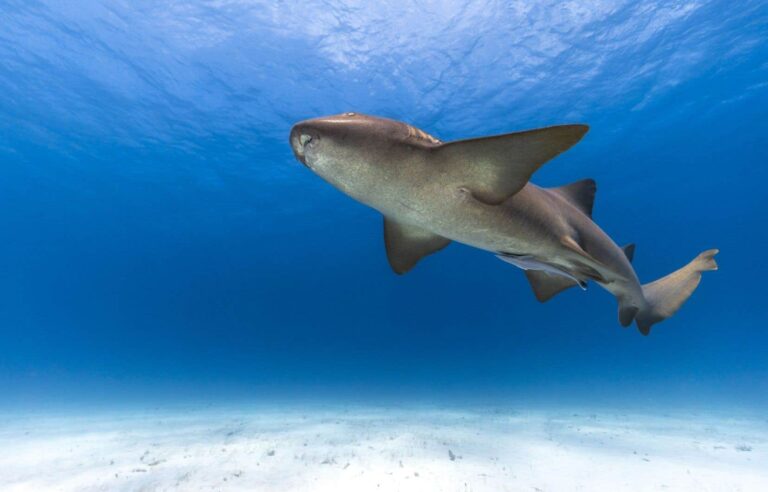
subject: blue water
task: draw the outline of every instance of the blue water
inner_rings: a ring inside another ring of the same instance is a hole
[[[0,13],[0,393],[13,405],[66,404],[81,401],[304,398],[492,399],[760,406],[768,393],[767,227],[768,197],[768,4],[761,1],[430,2],[106,1],[3,0]],[[637,242],[635,266],[641,281],[648,282],[679,268],[704,249],[719,247],[720,271],[707,273],[686,306],[646,337],[618,325],[614,298],[600,289],[567,291],[546,304],[538,304],[521,272],[483,252],[454,244],[400,278],[390,271],[383,248],[381,216],[329,186],[294,159],[287,141],[290,125],[304,118],[353,111],[400,119],[446,140],[513,131],[560,123],[588,123],[592,128],[583,141],[535,174],[535,183],[551,187],[591,176],[599,182],[594,218],[619,244]]]

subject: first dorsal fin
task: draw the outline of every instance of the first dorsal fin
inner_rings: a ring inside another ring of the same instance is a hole
[[[635,250],[635,246],[634,242],[629,244],[625,245],[622,249],[626,257],[630,263],[633,261]]]
[[[593,209],[594,199],[596,192],[596,182],[592,179],[585,179],[567,185],[550,189],[554,192],[560,195],[582,211],[586,216],[591,217]]]
[[[490,204],[499,204],[523,188],[536,170],[546,162],[568,149],[579,141],[589,129],[586,125],[561,125],[533,130],[487,137],[455,141],[437,145],[432,152],[433,157],[445,170],[444,176],[449,180],[451,185],[466,186],[478,200]]]
[[[449,244],[450,240],[426,230],[413,225],[400,223],[389,218],[384,217],[384,226],[385,245],[389,263],[394,272],[398,274],[403,274],[412,269],[421,258],[438,251]]]

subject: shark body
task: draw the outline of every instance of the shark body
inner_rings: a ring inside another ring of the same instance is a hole
[[[501,259],[523,269],[538,300],[544,302],[571,286],[585,287],[590,280],[610,291],[619,301],[619,322],[624,327],[635,321],[641,333],[648,334],[652,325],[672,315],[688,298],[700,281],[701,271],[718,269],[713,257],[718,250],[707,250],[681,269],[654,282],[642,286],[631,264],[635,245],[620,247],[592,220],[592,208],[596,187],[594,180],[587,179],[557,188],[542,188],[528,181],[540,166],[577,143],[589,129],[584,125],[561,125],[515,133],[444,142],[412,126],[392,120],[353,113],[346,113],[299,122],[291,129],[290,142],[297,159],[336,188],[384,214],[384,240],[389,262],[396,274],[406,273],[423,257],[436,252],[454,241],[494,253]]]

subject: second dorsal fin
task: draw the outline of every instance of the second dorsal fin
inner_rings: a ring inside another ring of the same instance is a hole
[[[596,182],[592,179],[585,179],[563,186],[549,189],[560,195],[582,211],[585,214],[591,218],[596,190]]]
[[[544,271],[531,270],[527,270],[525,274],[538,301],[545,302],[560,292],[569,288],[580,284],[571,278],[551,274]],[[586,287],[582,286],[583,290]]]

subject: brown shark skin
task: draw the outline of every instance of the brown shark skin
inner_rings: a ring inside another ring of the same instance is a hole
[[[593,280],[613,294],[621,305],[643,312],[650,310],[635,271],[621,248],[582,210],[557,192],[528,183],[501,203],[490,203],[477,197],[461,175],[440,163],[442,142],[420,130],[398,121],[352,113],[301,121],[292,128],[290,142],[297,159],[329,183],[358,201],[378,210],[386,217],[399,223],[413,225],[442,237],[490,252],[530,256],[569,273],[579,280]],[[578,141],[588,128],[583,126],[574,142]],[[472,169],[470,161],[464,169]]]

